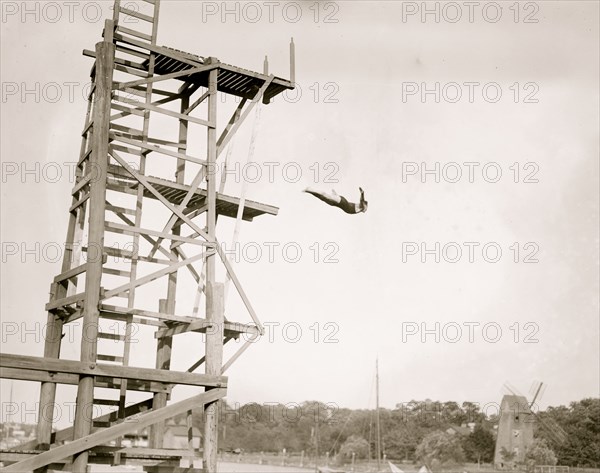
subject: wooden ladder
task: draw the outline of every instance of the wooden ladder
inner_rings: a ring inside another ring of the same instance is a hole
[[[125,38],[155,45],[157,32],[159,8],[159,0],[128,1],[124,6],[120,0],[115,0],[113,17],[115,28],[110,34],[117,33]],[[89,185],[92,170],[88,169],[92,151],[90,143],[93,130],[91,120],[93,105],[94,85],[88,97],[88,107],[85,126],[83,131],[80,157],[77,167],[77,179],[73,192],[73,203],[70,212],[79,212],[77,234],[80,242],[85,220],[85,203],[89,197]],[[122,345],[119,355],[98,352],[97,361],[129,367],[134,319],[133,315],[108,313],[100,311],[100,319],[116,322],[109,327],[120,327],[115,330],[100,329],[97,340],[113,341]],[[144,78],[154,76],[154,53],[146,53],[119,44],[115,39],[116,47],[114,71]],[[132,251],[104,247],[103,254],[117,257],[129,263],[129,270],[113,268],[105,263],[103,267],[103,274],[120,277],[133,281],[137,279],[140,234],[135,232],[132,237]],[[104,421],[94,421],[93,425],[96,429],[109,427],[124,420],[126,416],[127,379],[121,379],[118,387],[119,393],[118,399],[110,399],[105,396],[94,394],[93,406],[111,406],[117,408],[115,420],[110,422]],[[141,226],[143,191],[142,186],[138,186],[135,208],[127,208],[106,202],[106,213],[112,212],[129,225]],[[152,103],[152,82],[136,87],[133,92],[148,104]],[[141,119],[140,127],[135,129],[141,133],[143,139],[147,139],[149,126],[149,111],[145,110],[138,115]],[[127,301],[127,309],[135,308],[135,287],[123,295]],[[139,172],[144,174],[147,150],[138,150],[139,162]],[[110,130],[116,132],[132,131],[111,121]],[[52,290],[51,302],[65,295],[60,291]],[[117,451],[113,458],[113,465],[120,465],[122,455]],[[117,448],[122,447],[122,437],[118,437],[115,442]],[[68,296],[75,293],[76,284],[69,288]],[[90,258],[91,252],[90,248],[84,248]],[[104,231],[111,231],[110,226],[106,225]],[[138,62],[132,61],[132,57],[138,58]],[[113,174],[109,165],[109,176]]]
[[[113,16],[115,32],[122,37],[156,45],[160,0],[145,0],[123,4],[120,0],[115,0]],[[115,70],[140,77],[153,77],[155,57],[153,53],[144,53],[135,49],[120,45],[116,42]],[[111,361],[128,367],[132,343],[133,315],[106,315],[101,312],[101,317],[126,323],[124,333],[100,333],[98,337],[110,339],[122,344],[122,356],[99,355],[98,360]],[[107,267],[104,271],[133,281],[137,280],[140,234],[135,232],[132,236],[133,251],[129,260],[129,271],[114,271]],[[138,185],[135,209],[121,209],[126,212],[114,212],[124,221],[137,227],[141,226],[143,195],[143,187]],[[99,403],[105,402],[118,407],[116,424],[122,422],[125,417],[127,386],[127,379],[121,379],[118,401],[98,399]],[[135,95],[143,99],[147,105],[152,102],[152,83],[148,83],[135,88]],[[146,110],[140,115],[141,123],[139,129],[144,140],[148,138],[150,112]],[[144,175],[147,150],[140,149],[138,153],[139,159],[139,172]],[[131,288],[126,295],[128,309],[135,308],[135,288]],[[139,58],[144,61],[136,64],[147,64],[147,71],[129,67],[129,60]],[[113,458],[113,465],[120,465],[122,455],[117,451]],[[111,121],[110,130],[124,131],[122,126]],[[115,440],[117,449],[122,446],[122,436]],[[131,220],[124,215],[131,215]],[[114,211],[109,205],[108,210]]]
[[[158,24],[159,8],[160,0],[149,0],[127,1],[124,3],[120,0],[115,0],[114,4],[113,17],[116,27],[117,32],[125,36],[148,42],[155,46],[156,43],[156,33]]]

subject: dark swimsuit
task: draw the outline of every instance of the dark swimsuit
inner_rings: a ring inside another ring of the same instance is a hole
[[[355,214],[356,212],[355,204],[348,202],[348,200],[342,196],[340,196],[340,202],[337,206],[340,208],[345,212],[349,214]]]

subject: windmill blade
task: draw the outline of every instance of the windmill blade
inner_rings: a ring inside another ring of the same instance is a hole
[[[554,419],[543,419],[541,423],[544,429],[551,434],[552,438],[556,441],[556,443],[560,445],[566,442],[568,436],[566,432],[562,428]]]
[[[530,407],[534,405],[536,401],[540,401],[542,398],[546,389],[547,385],[540,381],[534,381],[531,386],[529,392],[531,396],[532,394],[532,400],[530,404]]]
[[[560,445],[564,443],[567,439],[567,435],[563,428],[552,418],[544,418],[538,413],[530,409],[531,414],[539,425],[548,435],[554,442]]]
[[[528,410],[540,427],[545,431],[552,441],[559,445],[565,443],[567,439],[567,434],[553,418],[543,418],[536,410],[535,401],[541,399],[541,397],[545,391],[546,385],[541,382],[534,382],[530,390],[530,394],[533,390],[533,398],[532,402],[528,404]],[[505,392],[517,396],[525,397],[519,392],[517,388],[512,385],[506,380],[503,385]]]
[[[506,393],[517,396],[522,396],[522,394],[508,381],[503,382],[503,387]]]

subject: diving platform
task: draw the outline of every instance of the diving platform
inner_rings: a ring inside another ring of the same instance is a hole
[[[74,131],[81,143],[76,155],[75,180],[66,208],[68,221],[62,262],[51,282],[46,312],[44,346],[38,353],[0,354],[0,377],[39,385],[38,417],[35,438],[21,445],[0,451],[1,472],[60,470],[85,473],[90,463],[110,465],[141,465],[150,473],[216,473],[219,403],[227,394],[228,379],[224,373],[265,331],[227,253],[222,249],[216,228],[219,216],[235,219],[235,239],[242,221],[250,222],[263,215],[277,216],[279,208],[227,193],[227,155],[234,136],[257,108],[295,86],[294,43],[290,44],[290,80],[270,74],[266,56],[261,73],[157,44],[160,0],[114,1],[113,18],[105,21],[102,40],[82,53],[94,60],[90,75],[91,82],[83,128]],[[189,430],[187,450],[167,449],[164,442],[167,419],[184,415]],[[75,399],[74,419],[69,427],[57,430],[52,406]],[[63,341],[76,346],[77,359],[66,359],[62,336],[75,321],[81,328],[73,332],[78,339]],[[226,284],[230,283],[244,305],[226,314]],[[204,431],[199,446],[193,442],[193,413],[203,416]],[[129,438],[141,429],[148,429],[148,446],[129,445]],[[185,356],[186,371],[174,370],[171,353],[179,349]],[[183,385],[197,394],[173,402],[172,390]],[[66,398],[59,385],[78,386]],[[219,92],[237,99],[222,101]],[[182,348],[183,339],[198,338]],[[133,365],[142,358],[146,367]],[[232,343],[249,334],[241,344]]]

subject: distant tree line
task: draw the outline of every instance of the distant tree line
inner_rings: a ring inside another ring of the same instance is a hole
[[[242,449],[247,452],[280,452],[285,448],[288,453],[304,452],[308,456],[329,452],[331,458],[349,459],[353,452],[357,459],[375,457],[377,436],[375,410],[339,408],[332,404],[310,401],[299,404],[248,404],[234,407],[221,401],[219,409],[220,423],[220,447],[225,450]],[[447,455],[453,462],[493,462],[495,431],[499,416],[497,408],[482,412],[479,405],[472,403],[441,402],[426,400],[399,404],[393,409],[381,408],[379,412],[382,454],[392,461],[416,461],[432,449],[440,456]],[[546,428],[536,423],[535,437],[554,452],[559,465],[600,467],[600,399],[589,398],[566,406],[552,407],[538,414]],[[472,431],[457,429],[461,432],[446,433],[450,427],[470,425]],[[197,413],[193,421],[201,428],[202,415]],[[424,440],[428,447],[422,447]]]
[[[550,407],[539,414],[540,421],[535,424],[536,431],[535,436],[545,440],[555,453],[558,460],[558,465],[575,466],[585,466],[600,467],[600,399],[594,398],[588,398],[577,402],[573,402],[568,406]]]

